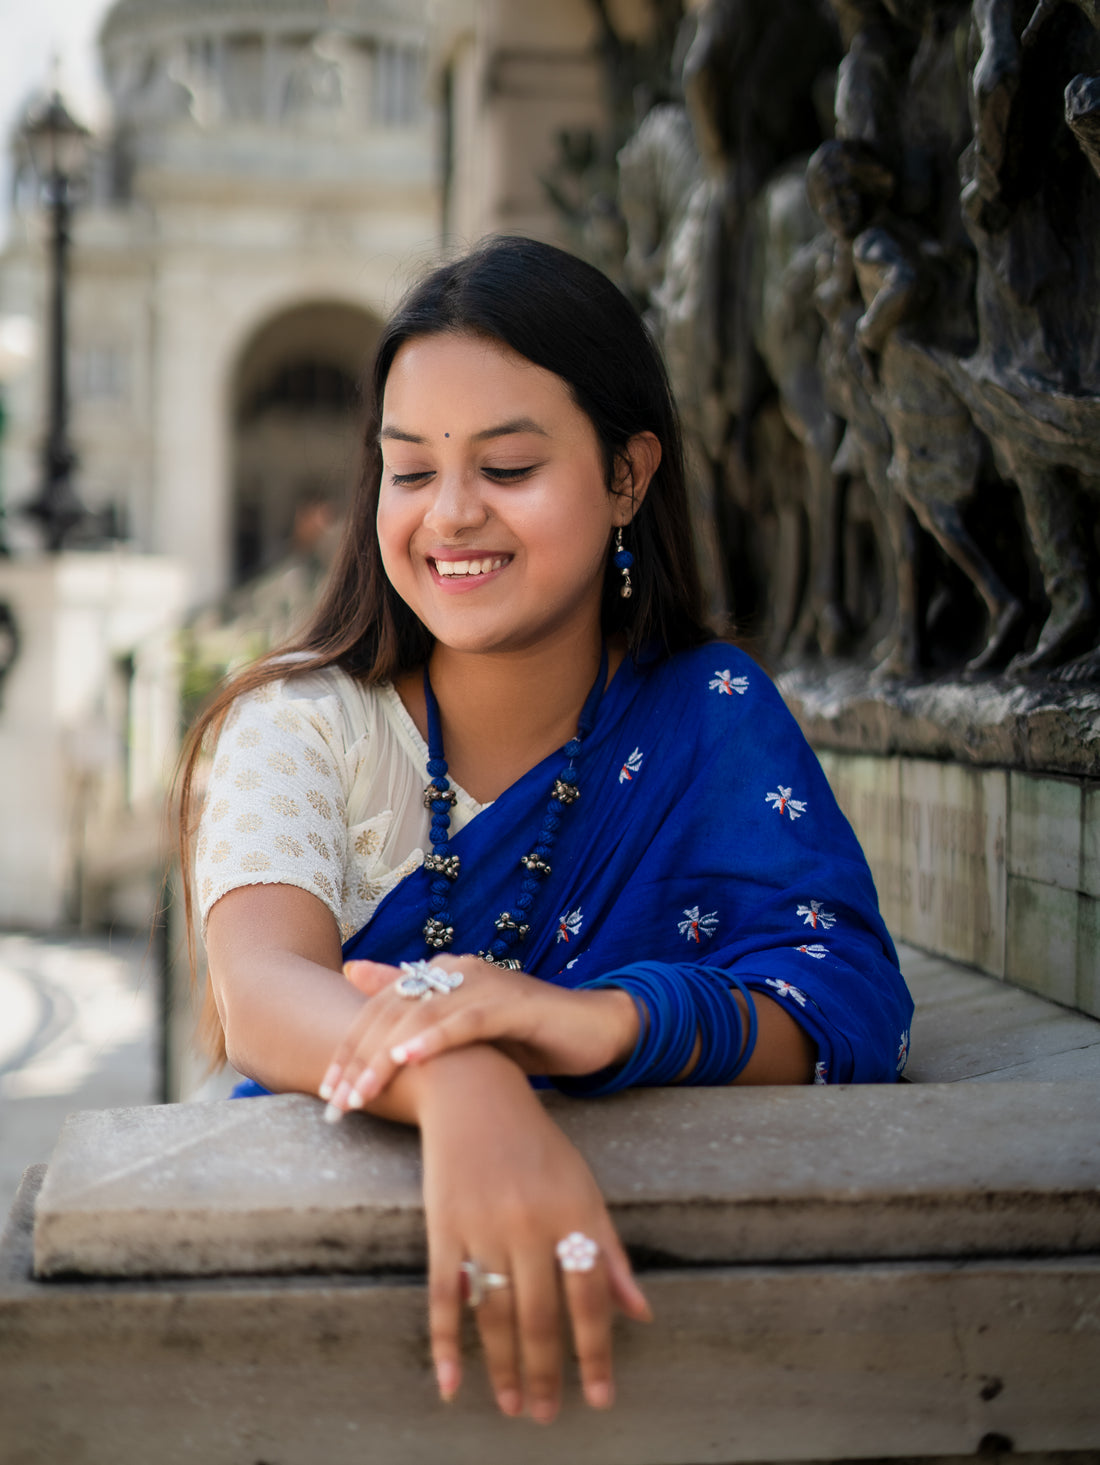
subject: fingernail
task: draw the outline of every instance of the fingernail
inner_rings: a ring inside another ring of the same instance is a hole
[[[332,1063],[326,1072],[318,1090],[319,1097],[327,1101],[331,1099],[339,1080],[341,1071],[340,1065]]]
[[[409,1050],[405,1045],[396,1045],[390,1051],[390,1056],[393,1061],[398,1064],[403,1064],[407,1062]]]
[[[445,1402],[452,1400],[457,1392],[459,1384],[459,1368],[453,1361],[442,1361],[436,1365],[437,1383],[441,1398]]]
[[[324,1121],[329,1124],[336,1124],[343,1116],[343,1112],[336,1104],[329,1102],[326,1107],[323,1116]]]
[[[518,1390],[508,1389],[497,1394],[497,1402],[501,1412],[510,1417],[514,1417],[522,1412],[522,1398]]]
[[[374,1098],[381,1089],[381,1083],[378,1075],[373,1069],[369,1068],[362,1072],[356,1085],[356,1090],[359,1094],[362,1102]]]
[[[551,1400],[538,1400],[531,1405],[531,1415],[535,1422],[542,1424],[548,1424],[553,1421],[557,1413],[557,1404]]]
[[[590,1406],[597,1409],[606,1409],[612,1406],[614,1396],[612,1384],[607,1381],[596,1381],[585,1385],[585,1397]]]
[[[358,1087],[351,1090],[347,1100],[347,1105],[349,1109],[358,1110],[362,1108],[365,1102],[364,1095],[360,1092]]]

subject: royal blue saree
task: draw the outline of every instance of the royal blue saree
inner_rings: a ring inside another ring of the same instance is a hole
[[[712,644],[640,667],[626,660],[612,680],[578,759],[579,798],[564,814],[551,865],[529,917],[531,930],[519,951],[526,972],[568,987],[639,960],[698,964],[734,972],[744,984],[786,1005],[817,1045],[816,1082],[891,1082],[905,1065],[912,1008],[865,859],[808,745],[770,680],[748,657],[725,643]],[[449,851],[461,855],[461,873],[449,893],[455,955],[478,951],[494,939],[494,919],[514,901],[562,759],[558,751],[522,778],[450,840]],[[344,956],[396,963],[431,955],[423,940],[430,876],[419,868],[390,893],[365,927],[345,943]]]

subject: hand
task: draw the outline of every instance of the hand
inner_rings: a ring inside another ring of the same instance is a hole
[[[516,1415],[527,1409],[536,1421],[549,1423],[560,1405],[562,1362],[562,1303],[568,1313],[585,1397],[594,1408],[612,1404],[611,1319],[613,1302],[638,1321],[652,1317],[588,1167],[546,1112],[515,1064],[491,1047],[478,1047],[443,1056],[421,1074],[419,1110],[424,1162],[424,1193],[429,1249],[430,1327],[433,1357],[442,1398],[453,1398],[461,1380],[461,1264],[468,1259],[509,1278],[509,1286],[488,1292],[475,1313],[492,1387],[503,1414]],[[576,1230],[591,1238],[599,1248],[595,1266],[589,1272],[560,1272],[555,1255],[556,1243]]]
[[[344,969],[348,981],[370,998],[336,1050],[319,1092],[330,1104],[328,1116],[334,1120],[349,1108],[360,1108],[380,1095],[405,1063],[421,1063],[446,1051],[476,1043],[495,1043],[527,1073],[586,1074],[627,1059],[638,1038],[638,1017],[629,995],[616,989],[574,992],[519,972],[499,969],[473,956],[434,958],[431,965],[463,976],[460,987],[426,1002],[403,998],[395,989],[401,972],[393,966],[367,961],[348,961]]]

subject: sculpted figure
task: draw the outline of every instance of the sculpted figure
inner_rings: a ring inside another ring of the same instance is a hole
[[[881,412],[870,397],[867,366],[858,349],[855,331],[865,311],[855,272],[852,242],[862,231],[866,213],[865,196],[889,196],[894,178],[865,143],[825,144],[811,157],[806,174],[807,197],[832,237],[819,258],[814,302],[824,324],[819,361],[826,403],[842,423],[842,435],[830,469],[837,480],[862,477],[880,506],[885,523],[890,524],[892,497],[888,474],[892,440]],[[912,559],[910,549],[891,532],[883,556],[887,579],[879,616],[873,631],[873,658],[880,662],[894,653],[898,632],[897,566]],[[894,527],[903,537],[908,531],[903,515]],[[853,168],[859,172],[860,188],[852,188]],[[847,158],[844,166],[834,166],[840,156]]]
[[[626,283],[643,306],[646,320],[662,347],[682,418],[697,550],[708,608],[718,614],[725,610],[725,576],[719,539],[715,533],[717,465],[725,427],[718,389],[721,371],[720,341],[713,303],[719,295],[712,249],[714,189],[703,168],[686,108],[674,101],[653,107],[619,155],[619,200],[628,235],[623,270]]]
[[[929,347],[950,342],[952,317],[965,312],[956,272],[943,267],[942,250],[887,208],[894,179],[864,143],[837,140],[822,145],[807,169],[811,198],[838,241],[833,278],[821,294],[827,309],[829,289],[840,290],[842,274],[849,270],[848,297],[858,296],[859,316],[849,323],[856,354],[847,351],[847,372],[859,380],[870,406],[887,428],[889,443],[884,485],[881,460],[872,463],[871,483],[884,493],[884,508],[896,563],[898,606],[897,635],[881,669],[891,673],[912,673],[920,664],[919,615],[914,559],[907,529],[907,507],[973,583],[989,612],[989,637],[970,668],[978,670],[1004,662],[1026,614],[966,527],[960,509],[975,490],[983,447],[966,407],[951,388]]]
[[[805,513],[794,500],[777,506],[796,527],[786,554],[805,565],[805,593],[783,605],[773,598],[773,643],[777,651],[839,653],[848,641],[849,627],[841,592],[840,561],[840,493],[833,462],[840,435],[840,421],[830,406],[820,360],[823,326],[813,300],[820,270],[831,252],[807,196],[804,161],[797,160],[768,183],[758,207],[756,225],[755,344],[775,385],[782,419],[801,447],[805,458]]]
[[[689,19],[695,30],[683,64],[683,91],[700,162],[700,183],[691,205],[691,230],[682,234],[704,294],[700,307],[710,335],[707,352],[692,359],[693,399],[699,403],[700,440],[711,461],[716,524],[724,526],[723,548],[738,615],[749,620],[771,593],[762,527],[774,511],[774,504],[761,501],[765,486],[753,466],[751,446],[754,411],[767,387],[754,344],[749,283],[755,246],[753,231],[755,201],[768,180],[791,158],[808,154],[823,134],[815,102],[815,84],[837,58],[835,34],[814,0],[707,0]],[[686,266],[685,254],[670,255],[665,288],[666,313],[678,288],[674,273]],[[669,342],[670,368],[678,390],[677,349]]]
[[[1095,309],[1081,307],[1100,296],[1100,179],[1096,166],[1097,103],[1100,39],[1096,4],[1044,3],[1035,8],[1018,0],[974,0],[972,44],[976,53],[971,92],[973,140],[962,161],[963,200],[978,259],[976,297],[979,334],[977,349],[959,363],[948,362],[955,384],[992,442],[1000,471],[1018,483],[1050,610],[1034,648],[1013,664],[1018,671],[1058,669],[1069,678],[1100,673],[1100,588],[1097,577],[1095,525],[1100,489],[1100,320]]]

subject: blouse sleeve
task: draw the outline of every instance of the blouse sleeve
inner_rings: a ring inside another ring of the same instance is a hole
[[[343,871],[346,848],[346,758],[341,744],[338,699],[297,697],[280,681],[242,696],[231,710],[217,745],[203,810],[196,849],[196,880],[203,931],[213,904],[231,889],[255,884],[285,884],[307,890],[325,903],[339,924],[342,918]]]

